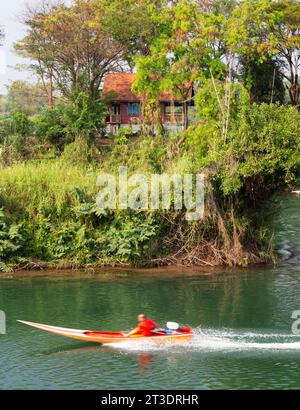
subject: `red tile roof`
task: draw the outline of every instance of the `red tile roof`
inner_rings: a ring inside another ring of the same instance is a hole
[[[136,102],[142,100],[132,90],[132,85],[135,79],[135,73],[114,72],[105,74],[103,89],[103,96],[112,96],[112,100],[117,101],[121,101]],[[171,92],[161,92],[159,96],[159,101],[171,101],[173,98],[175,101],[179,98],[175,98]]]
[[[141,99],[131,91],[131,87],[134,81],[135,77],[135,73],[107,73],[104,79],[103,92],[104,96],[112,95],[112,100],[125,101],[138,101]]]

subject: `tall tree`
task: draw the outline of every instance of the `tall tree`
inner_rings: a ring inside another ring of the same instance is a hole
[[[135,66],[135,60],[136,55],[148,55],[150,51],[150,45],[152,41],[158,34],[158,32],[164,29],[160,13],[164,11],[166,0],[105,0],[103,10],[98,9],[100,13],[105,12],[104,24],[114,40],[124,45],[125,54],[122,56],[132,70]],[[100,20],[99,15],[97,15],[98,21]]]
[[[147,27],[146,15],[143,11],[143,1],[138,1],[139,9],[132,0],[126,0],[129,6],[137,10],[137,14],[129,14],[119,0],[74,0],[70,6],[60,3],[51,4],[43,2],[38,8],[27,8],[25,22],[28,29],[28,34],[14,46],[18,53],[35,61],[32,67],[41,78],[44,83],[51,86],[47,88],[49,99],[49,105],[53,105],[52,90],[52,84],[56,86],[63,96],[70,98],[80,92],[86,93],[94,100],[98,99],[100,85],[106,72],[111,71],[128,69],[126,57],[137,45],[136,38],[139,34],[142,23]],[[135,22],[139,21],[139,26],[131,24],[130,19],[134,19]],[[120,14],[115,15],[115,10],[121,10]],[[144,17],[139,20],[138,15]],[[124,17],[127,12],[127,19]],[[145,37],[145,29],[143,33]]]
[[[285,100],[285,88],[282,75],[278,63],[274,58],[268,57],[265,61],[261,62],[259,57],[256,53],[252,55],[248,55],[241,57],[240,62],[241,67],[240,70],[240,78],[247,88],[249,90],[251,102],[262,103],[262,102],[269,103],[279,102],[284,104]]]
[[[276,13],[278,17],[278,20],[272,28],[271,39],[274,43],[274,49],[277,53],[277,58],[282,64],[282,74],[287,81],[287,87],[292,105],[299,105],[300,89],[299,77],[300,73],[300,4],[299,0],[282,0],[278,2],[273,2],[272,8]]]
[[[230,19],[228,36],[231,47],[235,49],[239,55],[248,56],[258,54],[261,62],[271,57],[276,58],[281,74],[285,79],[290,99],[292,105],[297,106],[299,102],[300,89],[299,84],[300,58],[300,2],[297,0],[245,0],[237,5]]]
[[[224,35],[228,18],[235,3],[234,1],[197,1],[179,0],[166,3],[164,8],[157,17],[159,24],[158,34],[152,39],[149,55],[138,57],[136,61],[138,70],[135,87],[141,94],[144,92],[153,99],[157,98],[161,90],[169,90],[178,95],[183,101],[187,101],[190,95],[187,85],[193,81],[195,86],[202,84],[211,76],[224,79],[228,73],[229,61],[226,46],[226,39]]]

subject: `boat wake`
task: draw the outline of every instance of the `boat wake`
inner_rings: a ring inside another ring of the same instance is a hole
[[[273,350],[275,351],[280,350],[300,350],[300,335],[287,334],[263,333],[252,331],[239,332],[229,329],[215,330],[217,329],[204,329],[196,328],[194,336],[191,341],[180,343],[171,343],[157,344],[150,341],[144,341],[132,343],[130,342],[123,342],[109,345],[113,347],[133,351],[151,351],[171,349],[178,351],[182,350],[195,351],[230,351]]]

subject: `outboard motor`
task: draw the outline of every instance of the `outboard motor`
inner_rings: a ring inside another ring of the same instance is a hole
[[[166,327],[166,334],[172,334],[172,330],[178,330],[179,328],[179,324],[175,322],[167,322]]]

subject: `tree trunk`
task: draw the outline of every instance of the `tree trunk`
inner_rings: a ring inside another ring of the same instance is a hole
[[[52,109],[53,109],[54,104],[53,93],[53,79],[52,72],[49,77],[49,89],[48,98],[49,108]]]
[[[288,89],[291,102],[292,105],[294,106],[298,106],[299,103],[300,87],[298,83],[298,79],[297,77],[293,83],[292,83]]]
[[[183,104],[183,127],[185,131],[188,127],[188,106],[187,101],[184,101]]]

